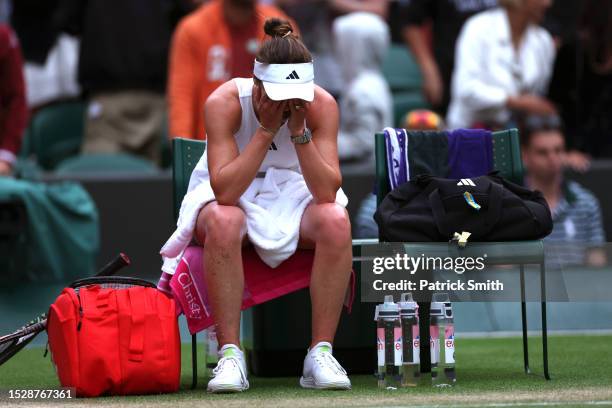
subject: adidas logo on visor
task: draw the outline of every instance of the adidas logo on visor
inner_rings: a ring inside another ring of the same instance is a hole
[[[294,70],[285,78],[288,79],[300,79],[296,71]]]
[[[457,186],[476,186],[474,182],[470,179],[461,179],[457,184]]]

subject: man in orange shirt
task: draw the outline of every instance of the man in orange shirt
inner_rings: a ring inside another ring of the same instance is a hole
[[[171,47],[168,86],[169,120],[170,136],[197,139],[205,139],[205,128],[203,111],[204,104],[209,95],[219,86],[234,77],[252,77],[253,59],[265,35],[262,28],[266,19],[270,17],[288,18],[278,8],[260,4],[255,0],[212,0],[186,17],[180,22],[174,34]]]

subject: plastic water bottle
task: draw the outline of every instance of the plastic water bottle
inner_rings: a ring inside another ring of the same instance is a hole
[[[212,379],[212,371],[216,366],[218,362],[218,343],[216,333],[214,326],[212,326],[204,331],[205,335],[205,360],[207,376]]]
[[[430,315],[430,335],[432,384],[437,387],[442,387],[451,386],[456,382],[454,353],[455,349],[454,340],[454,325],[452,307],[448,294],[444,293],[438,293],[433,295],[431,304]]]
[[[403,362],[402,369],[402,387],[408,387],[417,386],[420,378],[420,345],[419,328],[418,305],[413,299],[411,293],[403,293],[399,303],[402,332],[402,344],[403,348],[402,357]]]
[[[402,346],[402,334],[399,305],[393,302],[393,296],[385,296],[385,302],[376,306],[375,319],[377,323],[378,384],[379,388],[392,389],[396,389],[401,386]]]

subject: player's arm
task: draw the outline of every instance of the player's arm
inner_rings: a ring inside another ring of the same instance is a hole
[[[604,248],[590,248],[586,251],[585,262],[587,266],[596,267],[602,267],[606,266],[607,262],[607,256]]]
[[[435,105],[441,103],[443,95],[443,84],[438,66],[425,37],[424,31],[422,27],[415,25],[407,25],[402,31],[404,40],[412,52],[415,58],[423,76],[423,91],[424,95],[429,102]]]
[[[603,267],[608,263],[605,247],[606,238],[603,228],[602,214],[601,207],[598,200],[594,196],[588,206],[591,214],[588,218],[588,224],[584,226],[588,232],[587,236],[589,237],[587,245],[592,247],[587,249],[585,256],[586,265],[593,267]]]
[[[316,203],[335,203],[336,194],[342,183],[337,148],[337,138],[339,123],[339,114],[337,105],[333,97],[321,88],[317,87],[315,91],[315,100],[310,105],[306,105],[303,109],[306,113],[299,113],[303,110],[296,111],[294,105],[290,104],[291,112],[290,129],[293,136],[303,134],[304,118],[305,114],[306,124],[312,132],[312,141],[304,144],[294,144],[305,181]]]
[[[273,139],[273,135],[260,128],[256,131],[244,150],[240,153],[234,136],[240,125],[241,119],[241,109],[235,84],[229,81],[217,89],[207,100],[205,107],[205,118],[207,125],[207,150],[208,166],[211,185],[218,203],[224,205],[235,205],[239,199],[254,179]]]
[[[430,0],[412,0],[399,7],[399,16],[397,21],[401,21],[403,25],[401,32],[404,41],[412,53],[423,75],[423,92],[426,99],[433,105],[438,105],[442,100],[444,89],[439,67],[435,59],[424,29],[424,24],[428,21],[434,20],[437,14],[438,3]]]

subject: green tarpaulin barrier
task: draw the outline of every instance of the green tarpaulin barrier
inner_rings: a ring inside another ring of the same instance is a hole
[[[76,182],[45,183],[0,177],[0,204],[4,202],[5,208],[15,205],[25,209],[25,220],[22,232],[16,231],[13,235],[5,234],[0,238],[4,241],[0,247],[0,287],[26,281],[51,282],[66,281],[94,274],[96,258],[99,247],[99,230],[97,209],[89,194]],[[4,217],[1,221],[4,225],[12,223],[10,217]]]

